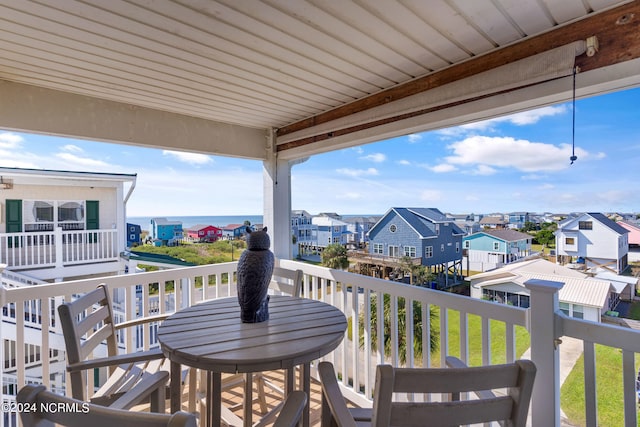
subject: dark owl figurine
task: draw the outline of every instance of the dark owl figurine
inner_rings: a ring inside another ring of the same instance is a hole
[[[261,230],[253,231],[247,226],[247,248],[239,258],[237,269],[237,279],[238,299],[241,311],[241,321],[247,323],[255,323],[265,321],[269,318],[268,306],[269,298],[267,293],[274,266],[274,254],[269,250],[270,242],[266,226]]]

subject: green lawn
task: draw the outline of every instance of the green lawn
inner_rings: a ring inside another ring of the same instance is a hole
[[[472,366],[478,366],[482,365],[481,336],[482,331],[481,320],[480,316],[470,315],[468,319],[469,351],[469,359],[468,364]],[[490,320],[491,354],[491,364],[506,363],[505,329],[506,327],[504,322]],[[449,324],[449,355],[460,357],[460,313],[456,311],[448,310]],[[516,336],[516,358],[520,358],[530,345],[530,338],[528,333],[524,327],[516,326],[515,330]]]
[[[596,375],[598,403],[598,427],[616,427],[624,425],[623,412],[622,358],[621,350],[596,344]],[[561,406],[571,423],[580,426],[585,425],[584,378],[584,363],[583,356],[580,356],[573,370],[567,378],[561,389]],[[636,354],[636,366],[640,359]]]

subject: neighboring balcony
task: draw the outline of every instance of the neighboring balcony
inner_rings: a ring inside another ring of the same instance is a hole
[[[375,366],[379,363],[417,367],[444,366],[445,355],[456,355],[471,364],[492,364],[512,361],[522,356],[523,345],[538,368],[531,408],[531,426],[560,426],[560,353],[569,337],[580,342],[584,357],[578,372],[584,377],[584,388],[576,393],[585,403],[585,426],[598,426],[598,402],[622,401],[620,413],[624,413],[624,426],[637,426],[636,375],[636,353],[640,353],[640,331],[567,317],[559,310],[557,293],[562,283],[530,280],[527,284],[531,297],[531,307],[527,309],[498,304],[453,294],[388,281],[288,260],[280,260],[280,267],[304,270],[303,296],[324,301],[342,309],[350,323],[342,345],[324,358],[333,362],[341,380],[343,394],[357,406],[371,406],[374,389]],[[1,339],[6,340],[2,378],[3,400],[12,400],[17,389],[29,382],[41,382],[59,392],[65,391],[64,346],[55,308],[63,299],[92,290],[100,283],[106,283],[114,293],[114,305],[118,321],[169,313],[208,299],[236,296],[235,276],[237,263],[226,263],[33,286],[5,282],[0,291],[0,304],[3,308]],[[622,373],[622,380],[612,389],[601,389],[596,381],[600,360],[596,360],[596,344],[613,347],[620,356],[620,363],[609,367],[613,372]],[[155,345],[156,325],[146,329],[139,329],[121,336],[122,348],[129,351],[147,349]],[[435,351],[428,351],[430,341],[434,343]]]
[[[51,231],[34,231],[15,233],[0,233],[0,264],[6,264],[8,269],[15,271],[45,269],[60,269],[83,265],[118,261],[119,255],[118,233],[117,229],[95,230],[65,230],[58,227]],[[67,272],[64,276],[68,277],[74,275]]]

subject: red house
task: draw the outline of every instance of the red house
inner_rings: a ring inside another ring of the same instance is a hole
[[[211,225],[203,225],[199,224],[191,227],[185,230],[187,238],[194,241],[205,242],[213,242],[219,239],[222,235],[222,229]]]

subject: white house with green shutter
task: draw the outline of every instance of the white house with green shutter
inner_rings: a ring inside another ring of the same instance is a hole
[[[0,168],[0,264],[6,264],[6,271],[18,273],[41,281],[57,281],[85,277],[123,273],[126,262],[119,257],[126,247],[126,203],[135,186],[137,175],[10,168]]]

